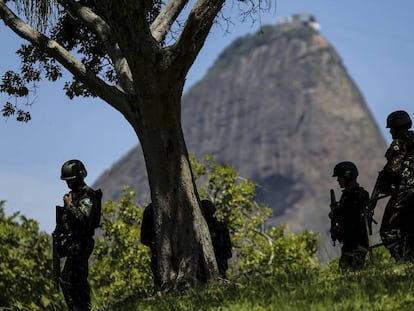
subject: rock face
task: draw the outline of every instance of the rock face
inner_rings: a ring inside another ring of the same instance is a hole
[[[335,188],[339,199],[340,193],[335,178],[331,178],[333,167],[336,163],[346,160],[355,162],[360,171],[359,182],[370,192],[376,179],[377,173],[383,166],[386,144],[360,92],[348,74],[335,50],[323,37],[306,25],[265,26],[261,35],[251,35],[238,39],[225,49],[204,79],[191,88],[183,98],[182,106],[183,128],[189,152],[200,158],[205,154],[213,154],[217,162],[230,164],[241,175],[259,183],[257,199],[273,208],[274,216],[268,225],[286,223],[291,231],[311,230],[320,233],[321,241],[320,257],[331,257],[332,251],[328,236],[329,188]],[[107,199],[119,199],[123,185],[130,185],[137,190],[137,202],[144,204],[150,201],[143,157],[140,148],[136,147],[117,162],[96,181],[95,185],[103,188]]]

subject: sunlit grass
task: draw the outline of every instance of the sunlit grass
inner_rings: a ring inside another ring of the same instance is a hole
[[[253,275],[241,277],[236,283],[219,283],[212,286],[197,289],[182,295],[168,295],[160,297],[151,297],[143,299],[131,299],[116,307],[108,308],[108,310],[192,310],[218,310],[222,311],[273,310],[293,311],[302,310],[335,310],[385,310],[414,310],[414,264],[402,264],[373,262],[368,264],[364,271],[339,273],[336,268],[335,263],[328,267],[286,275],[270,276]]]

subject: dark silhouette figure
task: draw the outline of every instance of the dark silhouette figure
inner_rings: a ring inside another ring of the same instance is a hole
[[[214,215],[216,211],[216,207],[211,201],[207,200],[202,200],[201,203],[202,210],[208,226],[210,233],[211,238],[218,267],[219,272],[221,277],[226,278],[226,272],[228,268],[228,261],[232,256],[232,248],[230,236],[229,231],[226,225],[222,222],[218,221]]]
[[[161,287],[161,282],[158,271],[157,264],[157,254],[155,236],[154,215],[153,206],[151,202],[144,210],[142,223],[141,228],[141,243],[149,247],[151,252],[151,263],[150,265],[153,276],[154,284],[154,292],[160,291]]]
[[[346,270],[355,270],[362,269],[365,264],[365,259],[369,246],[367,218],[366,217],[366,207],[369,200],[369,193],[357,183],[358,170],[354,163],[346,161],[337,164],[334,168],[332,177],[337,177],[338,184],[343,190],[340,200],[332,205],[330,214],[331,222],[331,236],[334,241],[337,240],[342,243],[341,254],[339,262],[339,267],[341,271]]]
[[[392,257],[398,261],[405,260],[413,261],[414,257],[414,227],[413,223],[414,219],[414,134],[410,129],[412,125],[411,119],[407,112],[399,110],[391,113],[387,118],[387,126],[393,139],[385,155],[387,161],[383,169],[380,174],[379,187],[381,193],[391,195],[385,209],[380,229],[380,234],[383,244],[389,251]]]
[[[61,209],[59,222],[62,228],[55,228],[59,232],[60,238],[59,252],[60,257],[66,257],[64,267],[61,273],[60,283],[65,300],[70,310],[82,311],[87,310],[91,310],[90,289],[88,282],[88,260],[94,248],[94,239],[93,239],[95,228],[99,226],[100,216],[101,200],[102,194],[100,190],[95,191],[84,182],[87,172],[82,162],[78,160],[69,160],[63,164],[61,171],[61,179],[65,180],[71,191],[63,196],[64,205]]]

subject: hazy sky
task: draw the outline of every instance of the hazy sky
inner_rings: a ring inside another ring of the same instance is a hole
[[[107,169],[138,142],[135,133],[122,116],[107,104],[98,99],[78,99],[71,101],[62,92],[63,81],[55,84],[42,83],[36,94],[30,95],[35,103],[30,109],[33,119],[29,124],[21,124],[11,119],[0,119],[0,199],[6,200],[6,215],[18,210],[24,215],[39,221],[41,229],[51,232],[54,226],[54,205],[61,204],[63,194],[67,191],[66,184],[59,180],[60,169],[63,162],[73,158],[81,159],[87,167],[88,172],[87,183],[91,184]],[[337,50],[351,76],[359,87],[387,140],[389,136],[384,127],[386,116],[393,110],[404,109],[414,117],[414,35],[414,0],[277,0],[266,14],[261,15],[262,25],[275,24],[276,18],[302,12],[313,13],[322,27],[321,33]],[[186,89],[202,78],[224,48],[237,37],[257,32],[259,25],[248,20],[241,24],[237,17],[237,5],[226,7],[225,16],[233,15],[233,23],[227,33],[223,22],[215,26],[187,78]],[[0,22],[0,36],[2,40],[0,73],[19,67],[19,60],[14,52],[23,42]],[[0,95],[0,105],[8,99],[5,95]],[[371,185],[365,185],[369,190]]]

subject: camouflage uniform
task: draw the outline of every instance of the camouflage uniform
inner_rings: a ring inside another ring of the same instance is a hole
[[[206,221],[209,229],[215,255],[219,272],[222,277],[226,279],[226,272],[228,268],[228,259],[232,258],[232,253],[231,248],[232,248],[230,236],[229,231],[227,227],[224,223],[219,221],[214,217],[215,207],[211,201],[207,200],[202,200],[201,204]]]
[[[70,310],[82,311],[87,310],[91,310],[90,289],[88,282],[88,260],[94,248],[94,241],[93,237],[95,228],[99,225],[101,198],[102,194],[100,190],[96,191],[86,185],[83,179],[86,175],[86,171],[82,163],[77,160],[70,160],[63,165],[61,179],[66,180],[71,191],[64,196],[64,207],[60,207],[58,224],[61,240],[61,244],[59,248],[60,257],[66,257],[64,267],[61,273],[60,283],[65,300]],[[72,171],[75,172],[73,178]]]
[[[349,188],[344,189],[338,205],[333,211],[331,216],[337,225],[335,234],[335,238],[342,243],[341,254],[339,262],[339,266],[341,270],[348,269],[361,269],[364,267],[366,254],[369,246],[368,243],[368,235],[367,226],[363,216],[364,215],[364,211],[369,199],[369,195],[367,191],[356,183]]]
[[[392,194],[386,206],[380,229],[380,235],[383,242],[384,246],[388,248],[392,256],[397,260],[407,259],[414,260],[414,243],[413,239],[414,231],[413,225],[414,213],[414,132],[407,130],[398,133],[394,138],[390,146],[385,155],[387,162],[382,172],[382,176],[380,182],[380,192],[386,194]]]

